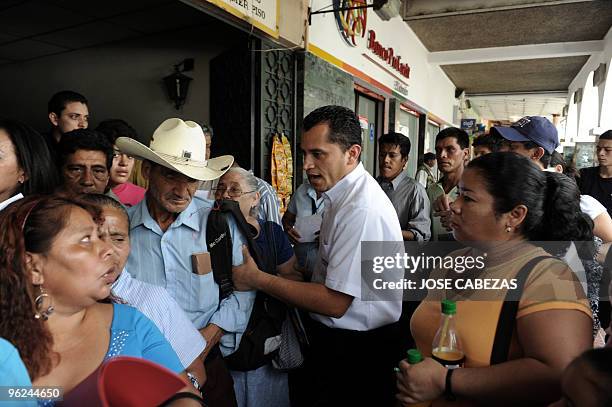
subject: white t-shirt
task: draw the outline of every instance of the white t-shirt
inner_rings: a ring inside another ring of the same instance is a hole
[[[311,313],[311,317],[329,327],[363,331],[371,330],[398,321],[401,313],[402,305],[402,290],[390,290],[384,294],[390,298],[384,301],[362,301],[361,241],[392,242],[390,246],[397,246],[397,241],[403,252],[403,242],[401,228],[394,207],[375,179],[360,164],[327,192],[323,193],[326,208],[321,227],[320,237],[319,258],[313,273],[312,281],[323,284],[331,289],[355,297],[344,315],[340,318],[334,318],[318,314]],[[391,274],[381,273],[383,279]]]
[[[596,199],[589,195],[580,195],[580,205],[581,211],[585,213],[593,220],[597,217],[608,210]]]

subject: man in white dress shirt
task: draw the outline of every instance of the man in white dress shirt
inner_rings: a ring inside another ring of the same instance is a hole
[[[365,405],[387,406],[393,402],[394,396],[392,368],[401,357],[395,354],[394,340],[401,311],[401,290],[397,290],[384,301],[367,301],[362,290],[363,279],[362,270],[361,242],[370,241],[402,242],[402,234],[399,222],[393,206],[374,178],[366,171],[360,162],[361,146],[361,130],[358,118],[352,110],[338,106],[326,106],[315,110],[305,118],[301,146],[304,156],[304,168],[313,187],[322,194],[326,209],[320,231],[319,259],[310,282],[299,282],[261,272],[246,253],[245,264],[234,268],[234,283],[236,287],[262,290],[291,304],[309,311],[312,320],[308,330],[311,346],[307,357],[308,395],[312,400],[299,400],[301,405],[333,406],[344,405],[358,406]]]

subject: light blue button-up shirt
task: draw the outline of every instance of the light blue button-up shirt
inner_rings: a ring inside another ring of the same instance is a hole
[[[211,323],[220,327],[227,333],[221,338],[220,345],[223,355],[228,355],[237,349],[248,322],[255,298],[255,291],[235,292],[219,304],[219,288],[214,280],[212,272],[202,275],[192,273],[191,254],[208,252],[206,242],[206,224],[212,205],[211,201],[194,196],[192,202],[175,220],[164,233],[151,216],[146,205],[146,199],[129,209],[131,250],[126,267],[134,278],[166,288],[167,292],[172,296],[183,309],[196,327],[200,329]],[[243,262],[241,248],[245,241],[234,222],[230,219],[229,227],[233,244],[233,254],[232,263],[237,266]]]

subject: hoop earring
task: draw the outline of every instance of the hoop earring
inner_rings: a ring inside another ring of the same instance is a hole
[[[45,298],[50,298],[49,294],[47,294],[42,286],[39,286],[40,294],[36,297],[35,302],[36,311],[34,315],[34,318],[39,320],[46,321],[50,315],[54,312],[54,308],[51,303],[45,310],[44,305]]]

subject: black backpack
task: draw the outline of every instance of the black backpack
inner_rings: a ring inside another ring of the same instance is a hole
[[[230,295],[234,291],[232,279],[232,242],[228,222],[229,217],[232,217],[246,240],[250,254],[261,270],[276,275],[276,251],[273,247],[270,253],[262,254],[254,239],[257,230],[246,221],[240,210],[238,203],[231,200],[217,200],[208,217],[206,231],[206,240],[211,259],[214,280],[219,285],[219,300],[221,301]],[[224,359],[231,370],[246,371],[257,369],[272,360],[278,352],[279,349],[266,353],[266,340],[271,344],[280,342],[281,329],[287,313],[287,305],[263,292],[258,291],[246,330],[243,335],[238,349]],[[270,223],[266,223],[260,232],[271,236],[272,231]]]

